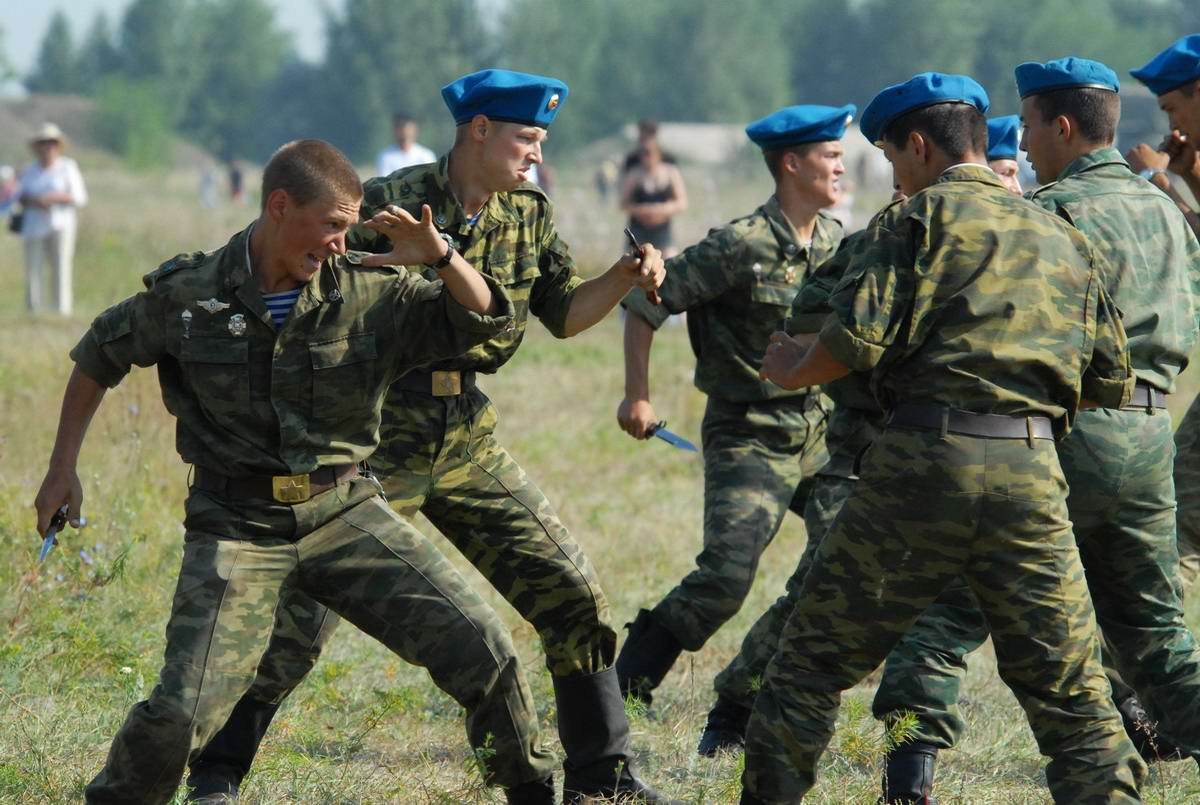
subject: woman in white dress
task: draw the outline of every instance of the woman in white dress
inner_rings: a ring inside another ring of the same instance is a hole
[[[29,143],[37,159],[28,165],[21,174],[19,196],[23,214],[21,229],[26,265],[26,302],[28,311],[39,312],[47,308],[43,301],[43,268],[49,265],[51,284],[51,309],[62,315],[70,315],[72,308],[72,266],[77,226],[76,209],[86,204],[88,195],[76,161],[63,155],[67,142],[58,126],[48,122],[42,126]]]

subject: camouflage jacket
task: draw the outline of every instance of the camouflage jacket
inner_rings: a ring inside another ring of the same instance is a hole
[[[515,315],[510,328],[461,355],[434,363],[429,369],[495,372],[512,357],[523,339],[529,313],[536,315],[553,335],[564,338],[565,323],[575,289],[581,284],[565,242],[558,235],[552,220],[552,207],[544,192],[529,182],[514,191],[494,193],[472,224],[450,190],[448,175],[449,156],[444,156],[436,163],[411,167],[365,182],[361,217],[366,221],[385,205],[396,205],[419,219],[423,203],[430,205],[436,227],[453,238],[457,249],[470,264],[502,286],[514,304]],[[376,253],[385,253],[391,249],[386,237],[357,226],[349,235],[348,247]]]
[[[1064,433],[1072,422],[1082,396],[1105,406],[1118,407],[1129,400],[1134,382],[1125,334],[1117,311],[1103,286],[1104,262],[1085,238],[1061,219],[1008,192],[986,166],[967,165],[951,168],[928,188],[886,209],[850,246],[850,270],[830,297],[832,311],[819,336],[834,357],[853,370],[872,370],[872,389],[885,410],[900,402],[922,402],[980,413],[1050,416]]]
[[[177,447],[184,461],[233,476],[304,473],[320,466],[364,461],[377,447],[381,404],[388,385],[401,374],[418,365],[458,354],[496,334],[511,322],[512,306],[491,282],[502,312],[496,316],[478,316],[459,305],[441,286],[403,269],[362,267],[358,253],[328,259],[300,294],[288,319],[277,332],[249,267],[247,228],[218,250],[179,255],[145,277],[146,290],[102,312],[70,354],[82,372],[107,388],[117,385],[133,366],[157,366],[164,402],[177,421]]]
[[[1174,391],[1175,377],[1185,368],[1197,335],[1197,311],[1192,289],[1200,283],[1200,245],[1177,206],[1156,187],[1134,174],[1116,149],[1102,148],[1071,161],[1057,181],[1043,187],[1027,196],[1035,203],[1065,219],[1083,232],[1107,260],[1105,286],[1120,311],[1128,338],[1132,367],[1139,378],[1166,392]]]
[[[659,291],[662,305],[651,305],[640,290],[629,293],[621,304],[658,328],[671,313],[687,312],[688,332],[696,359],[694,385],[710,396],[734,402],[751,402],[805,394],[808,390],[789,391],[759,379],[758,373],[770,334],[782,328],[794,296],[816,266],[833,254],[842,236],[842,224],[823,212],[818,217],[811,244],[798,243],[794,229],[782,213],[777,199],[773,197],[753,213],[710,231],[706,238],[667,262],[667,276]]]

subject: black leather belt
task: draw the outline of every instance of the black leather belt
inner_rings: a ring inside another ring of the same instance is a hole
[[[359,475],[359,469],[356,464],[321,467],[311,473],[297,475],[232,477],[197,466],[190,486],[228,498],[251,498],[277,501],[284,503],[300,503]]]
[[[457,396],[476,386],[476,373],[472,371],[437,371],[415,370],[407,373],[393,382],[392,387],[438,396]]]
[[[1143,381],[1138,381],[1134,388],[1131,401],[1120,410],[1142,410],[1150,408],[1165,409],[1166,405],[1165,398],[1167,394]]]
[[[1041,416],[1014,416],[974,413],[931,404],[901,403],[892,410],[888,419],[888,426],[916,428],[981,437],[1024,439],[1054,439],[1053,425],[1049,417]]]

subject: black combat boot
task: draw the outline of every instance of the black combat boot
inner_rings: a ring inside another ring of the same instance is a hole
[[[527,782],[515,787],[505,789],[506,801],[507,805],[556,805],[554,781],[552,775],[540,780]]]
[[[213,803],[236,802],[239,786],[250,768],[262,739],[280,704],[259,701],[248,696],[244,696],[237,704],[223,727],[208,743],[197,758],[191,763],[187,783],[191,790],[187,801]]]
[[[1117,704],[1126,733],[1141,756],[1147,763],[1176,761],[1184,758],[1182,751],[1158,732],[1148,714],[1134,695]]]
[[[553,676],[560,739],[565,753],[564,768],[565,775],[563,805],[581,805],[590,798],[598,798],[606,802],[672,804],[670,800],[637,778],[632,767],[629,728],[615,670],[611,668],[594,674],[578,673],[565,676]]]
[[[888,752],[884,782],[884,796],[882,801],[888,805],[937,805],[932,793],[935,765],[939,749],[934,745],[914,740],[897,747]]]
[[[710,711],[698,745],[698,754],[705,757],[715,757],[723,751],[741,751],[745,745],[745,735],[751,710],[727,698],[719,696],[716,702]]]
[[[652,691],[660,684],[683,650],[675,635],[656,621],[649,610],[641,609],[633,623],[626,624],[629,633],[615,663],[620,690],[623,696],[633,698],[648,706],[653,700]]]

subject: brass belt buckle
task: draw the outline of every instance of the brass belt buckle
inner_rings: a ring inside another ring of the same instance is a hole
[[[454,396],[462,393],[461,371],[435,371],[431,372],[432,378],[432,395],[437,397],[446,396]]]
[[[310,482],[308,474],[285,476],[272,476],[272,490],[274,499],[279,502],[288,503],[298,503],[307,501],[311,497],[310,490]]]

